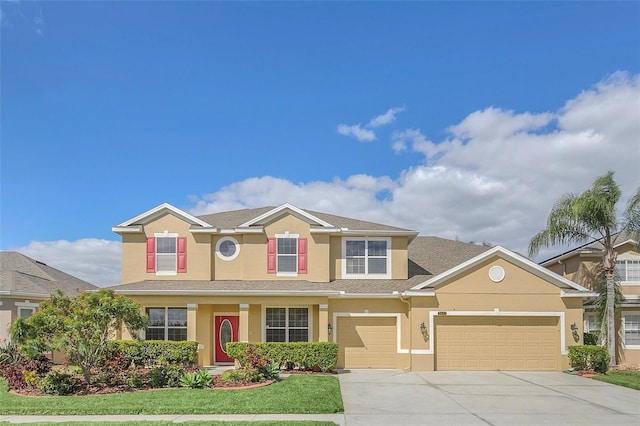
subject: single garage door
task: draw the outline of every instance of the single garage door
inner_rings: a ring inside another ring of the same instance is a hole
[[[559,370],[560,345],[559,317],[510,317],[506,316],[496,317],[436,316],[436,339],[435,344],[436,370]]]
[[[339,348],[338,368],[396,368],[396,344],[397,340],[396,319],[392,317],[340,317],[337,321],[337,333],[336,337]]]

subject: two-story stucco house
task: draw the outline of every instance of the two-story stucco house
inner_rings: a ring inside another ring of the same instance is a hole
[[[433,237],[422,237],[412,230],[301,209],[289,204],[278,206],[218,213],[196,217],[165,203],[112,228],[122,237],[122,284],[112,288],[137,300],[152,320],[145,332],[146,339],[194,340],[200,342],[199,362],[202,366],[232,362],[225,352],[225,342],[240,340],[256,342],[333,341],[339,345],[338,368],[396,368],[418,370],[560,370],[568,368],[567,346],[582,343],[583,299],[592,292],[502,247],[491,248]]]
[[[640,365],[640,255],[637,242],[624,233],[614,235],[616,241],[614,248],[617,255],[615,270],[622,295],[620,321],[617,325],[617,364],[622,365],[627,364]],[[541,265],[596,292],[597,274],[602,264],[603,248],[601,242],[597,241],[576,248],[541,262]],[[598,332],[594,300],[589,300],[585,305],[584,330],[588,332]]]

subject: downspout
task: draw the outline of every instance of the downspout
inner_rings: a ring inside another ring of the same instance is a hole
[[[412,371],[412,354],[413,340],[412,336],[413,332],[412,333],[413,328],[412,323],[412,310],[411,299],[405,300],[406,295],[405,297],[403,294],[400,298],[401,301],[407,304],[408,308],[409,331],[410,336],[409,337],[410,341],[409,342],[409,371]]]

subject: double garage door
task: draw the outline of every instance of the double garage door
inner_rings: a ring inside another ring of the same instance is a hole
[[[506,316],[494,317],[436,316],[435,370],[558,370],[560,359],[559,353],[560,345],[559,338],[560,334],[558,317],[512,317]]]
[[[560,330],[558,317],[460,316],[435,316],[434,350],[435,370],[559,370],[560,360]],[[397,336],[396,317],[340,317],[337,322],[337,342],[339,346],[338,368],[402,368],[406,366],[397,365]]]

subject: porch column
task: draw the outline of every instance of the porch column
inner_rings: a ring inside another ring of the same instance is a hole
[[[328,323],[329,325],[328,316],[328,304],[319,304],[319,308],[318,331],[318,342],[328,342]]]
[[[239,304],[239,342],[249,342],[249,304]]]
[[[187,304],[187,341],[197,341],[196,334],[197,310],[198,304]]]

